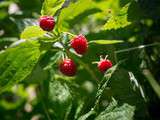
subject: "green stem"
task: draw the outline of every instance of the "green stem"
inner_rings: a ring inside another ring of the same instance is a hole
[[[160,85],[159,84],[155,79],[152,74],[148,69],[144,69],[143,72],[144,75],[150,84],[154,91],[156,93],[160,100]]]
[[[44,92],[43,86],[44,85],[40,84],[39,92],[42,104],[44,111],[48,119],[48,120],[52,120],[51,119],[48,112],[47,108],[43,99],[43,96],[41,95],[44,95],[43,90]]]
[[[69,35],[73,37],[77,36],[69,32],[62,32]]]
[[[96,101],[94,107],[90,110],[92,110],[96,111],[98,108],[99,103],[102,95],[105,90],[106,86],[107,88],[108,83],[111,78],[113,73],[115,72],[117,68],[120,63],[117,64],[108,70],[107,70],[102,79],[99,85],[98,86],[98,90],[96,96]]]

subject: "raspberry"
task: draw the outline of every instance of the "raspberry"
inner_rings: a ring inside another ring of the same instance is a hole
[[[79,36],[74,37],[71,41],[70,43],[72,48],[77,52],[75,53],[81,54],[82,55],[86,53],[88,47],[88,43],[86,38],[82,35],[77,35]]]
[[[40,16],[39,23],[40,26],[43,30],[48,31],[52,31],[55,25],[55,22],[53,17],[51,16],[42,16],[41,18]]]
[[[64,59],[60,64],[60,66],[59,67],[61,72],[65,75],[70,76],[74,76],[76,73],[76,66],[73,60],[69,59]]]
[[[112,62],[111,61],[107,59],[108,60],[105,59],[103,59],[98,62],[98,67],[99,71],[103,73],[108,70],[108,69],[112,67]]]

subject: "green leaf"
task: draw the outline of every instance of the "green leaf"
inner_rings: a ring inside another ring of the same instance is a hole
[[[49,94],[50,106],[52,110],[56,113],[57,120],[62,120],[66,117],[67,117],[71,108],[70,109],[72,102],[72,96],[70,92],[70,90],[68,86],[63,80],[63,82],[56,80],[54,80],[50,82],[49,89]]]
[[[92,40],[94,41],[89,41],[89,43],[102,44],[115,44],[125,42],[122,40]]]
[[[49,63],[44,69],[44,70],[51,69],[55,63],[56,64],[58,61],[59,59],[60,61],[61,56],[62,58],[63,53],[64,52],[60,51],[58,52],[52,57],[51,58],[50,62]]]
[[[134,113],[135,109],[133,106],[126,104],[126,103],[119,107],[117,106],[117,102],[114,100],[113,100],[106,109],[107,110],[105,110],[98,115],[95,120],[133,120]]]
[[[73,21],[75,23],[73,23],[74,25],[77,20],[78,22],[85,18],[83,15],[84,15],[83,13],[87,12],[87,17],[90,14],[92,14],[100,11],[98,9],[94,9],[96,8],[96,4],[91,0],[78,0],[77,2],[73,3],[71,3],[68,7],[63,9],[60,14],[59,19],[57,24],[58,26],[59,31],[66,31],[70,26],[71,28],[70,24],[71,26]],[[81,17],[79,16],[83,16],[83,18]]]
[[[58,10],[61,8],[65,1],[66,0],[45,0],[42,7],[41,14],[44,15],[50,15],[51,16],[55,15],[55,14],[57,11]]]
[[[109,81],[114,73],[117,69],[117,68],[120,63],[117,64],[113,66],[113,67],[106,71],[106,72],[102,80],[101,81],[101,82],[98,87],[98,90],[96,96],[96,101],[94,106],[93,109],[96,109],[99,104],[100,99],[104,91],[107,86]]]
[[[21,34],[20,38],[23,39],[29,39],[34,38],[43,37],[46,32],[42,30],[39,26],[30,26],[26,28],[25,28],[23,32]]]
[[[14,84],[23,80],[32,72],[32,70],[37,62],[38,62],[39,56],[40,58],[40,53],[39,46],[38,42],[34,41],[29,41],[22,43],[16,47],[10,48],[9,48],[4,52],[0,54],[0,88],[0,92],[1,92],[8,88]]]
[[[103,30],[104,29],[105,30],[116,29],[123,28],[131,24],[132,23],[128,21],[127,16],[128,18],[128,14],[127,11],[128,13],[128,8],[130,4],[129,3],[123,7],[120,11],[119,14],[115,15],[112,15],[104,26]]]
[[[106,95],[109,96],[113,96],[117,101],[118,99],[119,104],[128,103],[128,104],[136,106],[136,110],[138,114],[134,115],[139,118],[146,119],[147,113],[146,115],[147,110],[146,101],[145,103],[144,99],[141,94],[139,90],[135,90],[133,85],[133,83],[130,79],[129,76],[128,71],[122,68],[119,68],[114,75],[108,85],[111,89],[109,89],[106,91]],[[128,65],[130,64],[127,64],[127,62],[124,63]],[[137,82],[139,82],[138,79]]]

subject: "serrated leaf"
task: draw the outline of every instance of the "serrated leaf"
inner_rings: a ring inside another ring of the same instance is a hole
[[[115,44],[125,42],[122,40],[92,40],[94,41],[89,41],[89,43],[102,44]]]
[[[34,38],[43,37],[46,32],[42,30],[39,26],[29,26],[28,28],[27,26],[21,34],[20,38],[23,39],[29,39]]]
[[[0,92],[4,91],[7,88],[18,82],[19,82],[25,79],[32,71],[32,70],[37,62],[38,62],[39,56],[40,58],[40,53],[39,46],[38,42],[28,41],[23,43],[13,48],[9,48],[4,52],[0,54],[0,88]]]
[[[98,90],[96,94],[96,99],[95,104],[93,108],[95,110],[99,104],[100,99],[104,91],[107,86],[109,81],[111,78],[113,74],[117,69],[117,68],[120,63],[117,64],[112,67],[113,68],[108,69],[104,75],[104,76],[99,85],[98,86]]]
[[[114,65],[113,67],[106,71],[106,72],[100,84],[99,83],[98,91],[96,97],[99,98],[102,94],[106,87],[109,81],[113,74],[116,70],[119,64]]]
[[[127,104],[126,103],[119,107],[117,106],[117,102],[114,100],[113,100],[106,109],[107,110],[105,110],[98,115],[95,120],[133,120],[134,113],[135,109],[136,108],[132,106]]]
[[[120,11],[119,14],[115,15],[112,15],[104,26],[103,29],[106,30],[116,29],[123,28],[131,24],[131,22],[129,22],[127,18],[128,15],[127,10],[128,12],[128,8],[130,4],[129,2],[128,4],[123,7]]]
[[[41,14],[44,15],[48,15],[53,16],[57,11],[58,10],[61,8],[65,1],[66,0],[45,0],[42,7]]]

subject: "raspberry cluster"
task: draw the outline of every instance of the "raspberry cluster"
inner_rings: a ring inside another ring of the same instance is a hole
[[[80,34],[81,35],[77,35],[73,37],[70,41],[70,47],[74,49],[77,54],[83,55],[87,52],[88,48],[88,42],[84,35]],[[76,70],[76,65],[73,60],[69,58],[66,58],[62,60],[59,65],[59,69],[61,72],[62,73],[67,76],[74,76],[76,74],[77,68]],[[39,26],[45,31],[51,32],[54,29],[55,25],[55,21],[53,17],[51,16],[42,16],[41,18],[40,16],[39,22]],[[106,59],[101,59],[98,63],[97,68],[98,66],[99,71],[103,73],[108,70],[108,69],[112,67],[112,64],[110,60]]]

